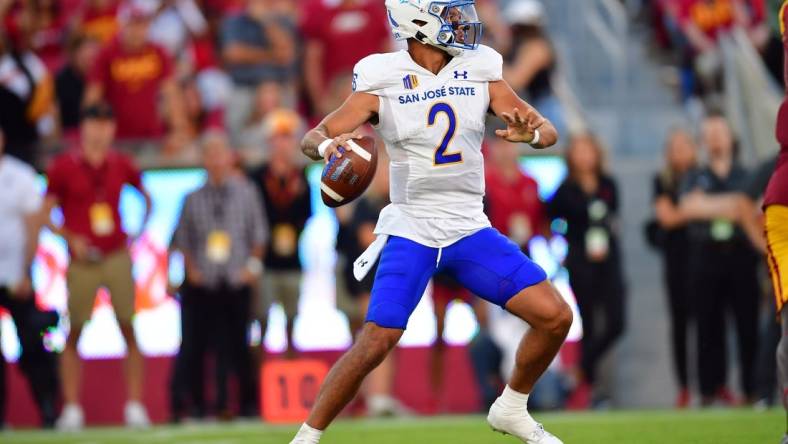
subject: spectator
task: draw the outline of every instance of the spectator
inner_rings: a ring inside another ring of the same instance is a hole
[[[496,139],[489,152],[490,161],[485,169],[486,199],[486,211],[493,227],[513,241],[525,252],[528,248],[528,242],[534,236],[541,235],[546,237],[550,234],[545,205],[540,199],[538,184],[534,179],[521,170],[518,155],[518,145]]]
[[[298,247],[300,237],[312,212],[310,191],[299,148],[299,136],[303,130],[300,117],[292,111],[278,110],[271,113],[264,124],[268,138],[269,157],[265,164],[253,172],[250,177],[259,190],[264,204],[268,224],[271,228],[271,238],[265,256],[266,273],[261,284],[263,301],[260,305],[257,315],[261,322],[262,332],[266,331],[268,313],[272,301],[277,301],[281,304],[286,316],[287,345],[287,356],[294,356],[293,330],[300,296],[301,266]]]
[[[0,129],[5,135],[7,154],[14,156],[30,164],[36,162],[36,145],[43,136],[51,135],[54,131],[54,89],[52,79],[43,62],[20,41],[14,48],[9,46],[0,38]]]
[[[684,409],[690,405],[690,396],[688,374],[688,354],[687,350],[688,330],[693,304],[693,294],[690,288],[690,248],[687,232],[687,221],[679,208],[679,198],[680,186],[687,176],[697,165],[697,156],[695,143],[691,133],[677,128],[668,137],[665,152],[666,166],[654,177],[654,209],[660,232],[659,246],[663,255],[663,269],[665,286],[667,291],[670,321],[671,341],[674,370],[679,389],[676,406]]]
[[[550,217],[564,219],[567,224],[566,236],[568,244],[566,265],[583,323],[582,358],[581,366],[585,381],[592,389],[592,402],[595,407],[602,406],[607,402],[608,394],[601,393],[598,385],[597,366],[624,331],[624,286],[618,242],[618,190],[615,181],[605,172],[602,148],[594,136],[585,134],[573,137],[570,141],[566,155],[568,176],[558,189],[549,205]]]
[[[726,387],[727,373],[726,316],[730,313],[735,319],[742,391],[749,402],[755,397],[754,369],[757,346],[757,323],[760,294],[757,273],[758,258],[745,233],[733,220],[724,218],[699,219],[692,218],[688,231],[691,247],[691,291],[697,298],[699,382],[703,405],[708,406],[719,400],[731,403],[735,401]],[[698,194],[713,195],[747,190],[749,175],[737,162],[735,143],[731,129],[724,117],[712,114],[704,120],[702,128],[702,142],[708,158],[707,165],[691,172],[682,185],[682,201]]]
[[[504,77],[516,92],[538,110],[544,117],[548,119],[563,133],[566,127],[560,102],[554,93],[552,83],[556,68],[556,53],[544,27],[545,15],[544,6],[537,0],[521,0],[510,4],[504,12],[504,16],[511,26],[511,49],[506,52],[505,61]]]
[[[200,38],[208,32],[208,24],[203,14],[195,0],[159,0],[158,12],[152,22],[150,29],[150,37],[151,41],[161,46],[175,57],[179,57],[189,46],[192,38]]]
[[[55,82],[56,95],[58,102],[61,128],[65,136],[77,136],[80,122],[80,116],[87,77],[89,71],[93,65],[100,49],[99,42],[89,37],[77,36],[70,41],[68,52],[68,61],[58,73]]]
[[[116,36],[120,27],[117,19],[118,11],[118,0],[86,0],[82,9],[79,13],[76,19],[76,30],[78,34],[97,40],[103,44],[109,44]]]
[[[239,131],[247,120],[252,110],[255,90],[260,83],[267,81],[275,81],[285,85],[293,76],[293,65],[296,55],[296,43],[295,26],[290,17],[279,13],[272,6],[273,0],[246,0],[246,7],[241,14],[227,18],[222,25],[221,36],[222,56],[234,85],[226,118],[227,127],[233,133]]]
[[[174,132],[185,131],[185,118],[181,95],[173,73],[173,60],[162,48],[148,41],[148,31],[154,11],[147,3],[132,2],[125,5],[119,12],[119,20],[123,27],[117,38],[102,50],[91,72],[85,96],[85,104],[92,104],[105,99],[117,113],[117,135],[119,140],[126,142],[137,142],[159,138],[164,134],[167,126],[164,121],[166,115],[170,130]],[[159,105],[159,93],[163,94],[164,106]]]
[[[305,47],[303,71],[305,87],[313,115],[322,116],[331,111],[326,102],[328,89],[337,75],[351,71],[358,60],[372,53],[385,52],[391,47],[390,32],[385,9],[383,3],[375,0],[342,0],[338,1],[318,0],[308,0],[303,8],[304,14],[302,18],[301,31],[305,39]]]
[[[202,416],[205,411],[203,391],[205,355],[215,335],[215,352],[218,358],[217,371],[218,384],[216,406],[220,415],[229,417],[228,404],[227,379],[229,371],[234,371],[237,376],[241,414],[247,417],[255,408],[255,394],[252,388],[251,364],[247,342],[247,333],[251,315],[251,293],[263,270],[262,259],[268,232],[259,198],[255,190],[244,178],[236,176],[233,170],[233,156],[226,138],[223,133],[209,132],[203,140],[203,160],[208,179],[205,185],[186,197],[171,246],[183,253],[186,271],[186,281],[181,290],[183,334],[180,356],[197,416]]]
[[[238,137],[244,159],[247,163],[258,164],[262,163],[268,156],[269,147],[267,145],[266,129],[264,124],[269,113],[283,106],[283,94],[282,87],[279,83],[272,81],[267,81],[260,84],[255,91],[255,99],[252,114]]]
[[[60,68],[62,61],[64,37],[66,33],[66,22],[60,2],[56,0],[28,0],[17,2],[8,12],[3,21],[9,37],[20,43],[24,43],[24,48],[33,52],[40,58],[49,71],[53,72]],[[0,19],[4,16],[0,11]]]
[[[90,320],[96,294],[101,287],[106,287],[110,293],[117,320],[127,348],[126,379],[128,401],[124,411],[126,425],[134,427],[148,427],[149,420],[142,402],[143,376],[143,358],[136,340],[132,323],[134,314],[135,286],[132,276],[132,264],[127,245],[127,235],[122,230],[119,206],[121,190],[127,184],[137,189],[146,201],[142,227],[146,224],[151,208],[151,199],[143,187],[140,173],[129,158],[112,149],[116,125],[111,108],[107,104],[99,103],[85,109],[81,126],[80,147],[56,157],[47,173],[49,181],[44,210],[48,216],[54,207],[61,207],[63,214],[63,227],[51,227],[66,240],[71,258],[67,274],[68,308],[71,329],[61,359],[61,374],[65,406],[56,426],[65,430],[82,429],[84,417],[79,401],[81,368],[77,351],[77,344],[84,325]]]
[[[8,310],[14,323],[21,347],[19,365],[28,382],[30,390],[39,409],[42,425],[51,429],[55,420],[55,404],[57,393],[56,355],[44,349],[42,338],[45,330],[55,326],[58,320],[57,312],[42,312],[36,306],[35,295],[31,279],[31,268],[37,247],[42,199],[37,186],[35,171],[27,165],[12,157],[3,154],[4,140],[0,131],[0,183],[4,187],[0,197],[0,307]],[[5,359],[0,352],[0,430],[4,426],[6,399]]]
[[[739,25],[746,28],[750,25],[743,0],[665,0],[666,13],[687,44],[682,50],[684,78],[683,92],[686,99],[691,95],[703,97],[719,93],[722,87],[722,79],[721,75],[722,59],[717,43],[720,37],[731,30],[734,26]]]

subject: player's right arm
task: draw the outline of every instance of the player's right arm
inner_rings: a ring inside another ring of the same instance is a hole
[[[379,106],[379,96],[363,92],[353,92],[340,107],[322,120],[320,124],[305,135],[301,144],[302,153],[314,160],[327,159],[334,155],[341,158],[341,153],[336,149],[349,139],[357,139],[363,137],[355,131],[365,123],[372,121],[377,117]],[[327,140],[331,140],[321,157],[318,147]]]

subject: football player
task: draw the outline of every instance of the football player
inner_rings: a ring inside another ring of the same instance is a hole
[[[788,301],[788,89],[786,97],[781,106],[777,118],[777,138],[781,148],[776,167],[765,193],[764,199],[765,217],[764,216],[768,261],[774,288],[777,312],[781,314],[782,333],[777,352],[778,368],[783,404],[788,413],[788,310],[785,306]],[[788,2],[784,1],[779,13],[780,25],[783,36],[785,72],[785,86],[788,88],[788,36],[785,31],[788,24]],[[780,442],[788,444],[788,431]]]
[[[572,322],[572,311],[546,277],[545,272],[523,254],[518,246],[492,228],[483,211],[484,171],[481,148],[488,111],[503,119],[508,128],[495,131],[499,138],[541,149],[557,143],[557,133],[552,124],[516,95],[502,77],[502,57],[495,50],[480,44],[482,29],[473,0],[385,0],[394,38],[407,41],[408,50],[365,57],[354,67],[353,92],[344,104],[304,137],[302,151],[314,160],[342,157],[341,145],[360,136],[355,130],[369,121],[384,140],[390,159],[390,204],[381,212],[375,231],[377,239],[355,263],[355,274],[362,277],[379,258],[365,325],[351,349],[337,362],[325,380],[310,414],[291,443],[317,443],[324,431],[356,393],[364,377],[396,346],[431,277],[438,272],[447,274],[475,294],[502,307],[527,322],[532,327],[521,342],[511,380],[489,411],[487,420],[494,430],[515,436],[529,444],[561,444],[528,414],[527,399],[535,383],[560,349]]]

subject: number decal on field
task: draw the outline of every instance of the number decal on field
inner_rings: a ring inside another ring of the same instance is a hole
[[[447,116],[449,125],[440,145],[435,149],[434,158],[434,166],[442,166],[455,163],[459,163],[463,161],[462,152],[454,152],[448,153],[446,152],[452,140],[457,128],[457,122],[456,115],[452,107],[448,103],[440,102],[433,105],[430,110],[428,116],[428,126],[430,127],[435,124],[437,116],[442,113]]]
[[[321,361],[300,359],[291,361],[271,361],[264,364],[261,370],[261,388],[260,398],[263,417],[267,422],[278,423],[295,423],[305,421],[317,397],[319,388],[328,371],[327,365]]]

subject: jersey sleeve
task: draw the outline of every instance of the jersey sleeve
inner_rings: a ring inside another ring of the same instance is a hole
[[[478,80],[490,82],[502,80],[503,78],[503,59],[500,53],[499,53],[494,49],[484,45],[479,45],[474,62],[474,68],[477,72]]]
[[[385,66],[385,56],[380,54],[376,54],[368,56],[361,60],[355,65],[353,73],[352,86],[354,92],[362,92],[377,95],[381,95],[382,91],[385,87],[388,79],[385,72],[380,68]]]

